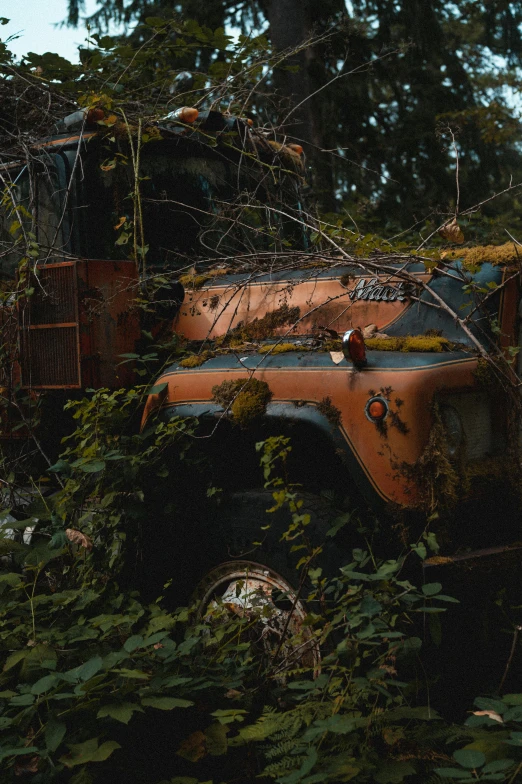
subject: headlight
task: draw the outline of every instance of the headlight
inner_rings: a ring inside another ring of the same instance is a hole
[[[448,454],[452,457],[456,455],[463,443],[464,437],[464,430],[461,418],[458,412],[453,406],[445,404],[440,407],[440,415],[442,423],[446,432]]]

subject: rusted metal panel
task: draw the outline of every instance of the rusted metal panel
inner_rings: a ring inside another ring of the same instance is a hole
[[[403,282],[391,275],[371,276],[352,278],[344,283],[340,278],[324,278],[318,277],[288,281],[255,281],[246,286],[242,283],[218,283],[196,290],[187,289],[185,299],[175,322],[174,329],[192,340],[215,339],[241,323],[249,323],[285,305],[289,308],[299,307],[300,315],[295,324],[283,326],[275,330],[272,334],[309,334],[322,327],[334,330],[341,333],[354,327],[361,327],[374,323],[381,332],[399,318],[412,303]],[[422,273],[417,276],[424,282],[429,282],[431,275]]]

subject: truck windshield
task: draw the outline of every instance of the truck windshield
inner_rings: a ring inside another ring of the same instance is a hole
[[[188,258],[205,257],[212,258],[279,249],[290,239],[303,247],[305,240],[297,218],[299,211],[297,186],[292,176],[282,177],[276,184],[272,172],[228,159],[218,153],[205,154],[169,146],[159,142],[144,148],[141,159],[139,188],[140,200],[136,203],[136,186],[131,165],[127,159],[117,157],[104,162],[100,155],[89,155],[83,169],[78,216],[85,228],[79,232],[84,241],[81,253],[92,258],[128,258],[133,255],[134,231],[130,223],[137,213],[141,213],[148,265],[173,268],[186,266]],[[295,219],[286,218],[282,213],[294,213]]]

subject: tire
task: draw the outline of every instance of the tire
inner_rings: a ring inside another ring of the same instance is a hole
[[[351,551],[340,546],[335,539],[327,535],[338,512],[316,496],[301,494],[303,504],[298,513],[311,516],[303,536],[293,541],[282,541],[281,537],[292,521],[292,515],[286,508],[267,514],[274,503],[271,491],[258,490],[232,494],[224,505],[208,519],[191,520],[184,530],[186,536],[176,538],[176,552],[169,556],[171,585],[165,599],[170,607],[188,604],[192,606],[197,619],[213,624],[227,622],[235,615],[247,616],[252,637],[261,642],[258,648],[261,657],[270,651],[272,666],[276,650],[279,670],[301,667],[317,671],[320,663],[316,634],[310,625],[302,623],[311,612],[324,617],[327,601],[317,580],[339,576],[339,567],[350,560]],[[294,654],[287,642],[291,638],[297,641],[299,655]],[[308,575],[313,570],[315,585]],[[163,556],[168,550],[163,543]],[[304,557],[305,565],[298,566]]]

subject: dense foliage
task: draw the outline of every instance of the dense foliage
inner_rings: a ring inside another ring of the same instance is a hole
[[[238,27],[249,36],[263,32],[271,42],[275,53],[300,48],[288,61],[298,74],[277,69],[252,92],[248,106],[264,124],[278,124],[283,120],[290,136],[307,142],[307,153],[315,170],[315,190],[323,209],[352,215],[357,224],[389,233],[423,225],[426,219],[436,222],[455,207],[455,150],[460,155],[461,207],[468,207],[513,181],[521,182],[517,96],[520,80],[522,5],[518,2],[466,2],[362,0],[346,4],[337,0],[321,3],[287,0],[275,2],[236,3],[225,0],[170,2],[103,0],[89,24],[102,31],[110,20],[135,25],[131,40],[144,42],[148,38],[147,17],[177,18],[180,13],[212,29]],[[171,67],[206,71],[211,62],[217,66],[224,61],[221,49],[195,48],[184,60],[171,60]],[[482,230],[497,233],[498,217],[509,213],[512,229],[519,206],[506,199],[488,207]],[[78,24],[81,2],[69,0],[69,23]],[[283,107],[274,102],[274,87],[285,100]],[[192,101],[203,93],[190,93]]]
[[[162,777],[177,784],[207,780],[248,783],[258,773],[283,784],[354,781],[399,782],[405,780],[428,781],[433,774],[463,780],[503,780],[517,771],[522,723],[520,694],[476,701],[480,711],[459,728],[446,724],[432,708],[418,706],[413,664],[423,645],[416,632],[423,617],[440,613],[455,599],[443,594],[440,583],[425,583],[419,590],[402,574],[406,558],[377,562],[370,551],[358,548],[336,577],[328,579],[313,563],[318,552],[306,552],[308,515],[302,514],[299,488],[286,484],[284,465],[292,446],[287,439],[272,439],[258,445],[267,488],[273,492],[274,504],[267,516],[286,506],[291,520],[283,547],[302,548],[301,570],[309,582],[306,599],[313,608],[321,597],[321,614],[311,611],[305,623],[323,652],[320,673],[304,667],[282,670],[275,650],[262,670],[249,629],[253,619],[227,613],[225,606],[216,605],[202,624],[194,608],[169,611],[160,599],[147,605],[130,587],[121,567],[131,559],[136,543],[132,522],[144,521],[146,507],[141,490],[151,472],[163,471],[162,450],[172,446],[181,461],[189,459],[191,422],[175,419],[168,428],[159,423],[141,436],[125,434],[143,389],[123,393],[102,390],[73,404],[77,428],[54,472],[60,476],[63,488],[49,499],[37,485],[24,520],[2,524],[2,549],[0,645],[4,660],[0,683],[2,741],[0,764],[5,782],[27,774],[35,782],[149,781],[156,784]],[[28,544],[13,539],[13,532],[36,524],[37,533]],[[341,536],[350,516],[333,517],[330,537]],[[417,554],[426,558],[427,546],[438,548],[432,535],[414,548]],[[177,469],[171,459],[173,495]]]
[[[141,434],[137,425],[146,393],[162,391],[143,386],[122,390],[89,390],[68,401],[63,416],[71,415],[74,427],[61,446],[60,460],[36,473],[2,455],[2,520],[0,540],[0,644],[2,671],[0,678],[0,771],[7,782],[27,777],[36,784],[114,782],[250,784],[258,774],[282,784],[357,782],[515,781],[522,770],[522,695],[480,697],[465,726],[456,726],[429,707],[429,678],[424,672],[423,639],[441,642],[437,618],[456,602],[436,581],[416,586],[410,568],[437,551],[437,539],[429,532],[384,560],[373,553],[373,528],[362,524],[355,513],[333,511],[325,545],[357,528],[362,541],[334,576],[323,574],[306,535],[311,522],[301,500],[307,489],[289,483],[285,466],[293,445],[285,438],[272,438],[258,445],[264,482],[273,499],[264,528],[283,509],[290,520],[279,546],[302,554],[296,580],[310,609],[303,625],[311,642],[322,650],[321,666],[281,666],[281,644],[259,658],[249,618],[220,604],[177,608],[159,595],[150,600],[136,586],[154,584],[154,574],[143,574],[142,558],[152,538],[149,488],[162,479],[174,530],[186,512],[181,491],[188,465],[193,478],[202,470],[201,459],[193,456],[195,421],[176,418],[167,424],[153,420]],[[151,141],[144,124],[187,98],[169,93],[179,69],[198,66],[193,88],[199,100],[244,116],[254,108],[271,134],[276,117],[258,90],[274,61],[265,38],[244,36],[234,48],[221,27],[213,31],[193,20],[181,21],[148,16],[132,42],[97,36],[76,66],[53,54],[29,55],[19,67],[2,48],[2,150],[5,157],[30,156],[30,145],[77,104],[115,112],[100,123],[109,135],[122,117],[135,151]],[[407,104],[396,117],[386,102],[377,132],[366,96],[375,94],[379,64],[365,73],[357,146],[359,163],[395,173],[406,152],[397,145],[389,158],[389,123],[406,138],[406,116],[423,103]],[[433,199],[449,205],[448,158],[434,154],[433,181],[415,169],[399,194],[388,185],[381,191],[361,176],[356,198],[380,196],[379,209],[397,202],[402,222],[411,193],[422,207]],[[389,260],[378,241],[324,222],[316,227],[312,241],[323,238],[333,253],[351,253],[374,270]],[[30,298],[27,270],[42,250],[11,193],[8,179],[2,194],[11,220],[6,230],[22,260],[19,287]],[[182,340],[155,345],[151,332],[142,332],[150,353],[126,355],[146,379],[162,351],[168,360],[185,354]],[[360,42],[364,65],[383,46],[385,14],[376,25],[350,27],[350,51]],[[141,177],[136,166],[131,201],[135,215],[117,226],[135,260],[146,257],[136,216]],[[386,59],[399,70],[386,69],[386,96],[406,77],[397,64],[419,67],[409,48]],[[258,403],[227,388],[214,392],[228,405],[259,415]],[[425,154],[432,150],[435,117],[445,99],[426,101]],[[338,59],[337,38],[327,33],[317,48]],[[202,496],[211,517],[221,489],[210,486]],[[348,202],[349,183],[340,170],[334,173]],[[38,405],[29,393],[21,402],[38,418]],[[467,282],[470,297],[491,294]],[[483,164],[470,145],[472,166]],[[334,94],[331,106],[350,103]],[[34,449],[44,451],[35,432]],[[139,304],[146,311],[150,303],[144,296]],[[289,644],[302,646],[300,635]],[[196,288],[195,270],[188,272]]]

